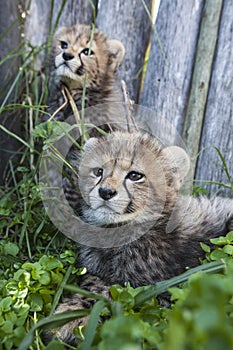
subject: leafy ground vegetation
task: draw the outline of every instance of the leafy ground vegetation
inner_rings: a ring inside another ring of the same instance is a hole
[[[51,121],[39,126],[40,118],[45,111],[47,92],[47,72],[36,69],[36,59],[38,54],[48,49],[46,45],[42,47],[35,47],[24,41],[17,50],[4,59],[21,58],[21,68],[11,84],[0,107],[0,113],[19,113],[22,119],[23,137],[13,134],[1,124],[0,128],[11,137],[17,139],[22,146],[16,162],[10,161],[6,174],[6,182],[0,189],[0,350],[20,349],[50,350],[75,349],[56,340],[45,346],[43,340],[43,329],[53,328],[80,317],[89,315],[89,322],[85,328],[77,328],[75,332],[80,341],[77,349],[122,350],[203,350],[229,350],[233,348],[233,232],[228,233],[226,237],[212,238],[210,246],[201,244],[207,258],[197,267],[171,279],[150,286],[133,289],[129,284],[124,287],[116,286],[111,287],[112,300],[106,300],[103,296],[91,294],[78,288],[78,276],[87,272],[84,266],[77,266],[77,252],[75,244],[59,232],[53,225],[47,215],[42,202],[38,174],[41,150],[55,134],[57,138],[59,123]],[[58,316],[53,313],[62,295],[75,292],[94,298],[96,302],[92,310],[75,310]],[[171,308],[159,306],[156,296],[168,291],[171,295]],[[9,97],[14,87],[16,88],[15,100],[9,103]],[[105,316],[105,322],[99,323],[99,316]],[[195,187],[195,191],[198,195],[201,188]]]
[[[210,240],[214,248],[204,245],[202,247],[206,253],[206,258],[198,267],[167,281],[160,282],[155,285],[133,289],[129,284],[123,288],[119,286],[111,286],[112,301],[98,295],[93,295],[78,288],[77,284],[78,276],[86,272],[84,267],[77,267],[75,261],[77,256],[75,245],[55,229],[47,217],[42,205],[38,185],[28,170],[15,187],[1,193],[0,209],[1,217],[0,266],[0,327],[1,349],[65,349],[64,345],[55,341],[46,346],[42,340],[42,330],[47,327],[52,328],[79,317],[89,314],[89,322],[85,329],[76,329],[77,336],[82,340],[78,348],[83,349],[198,349],[233,349],[233,231],[225,236]],[[61,315],[52,315],[59,301],[60,295],[75,292],[95,298],[96,302],[92,310],[75,310]],[[171,308],[159,307],[156,297],[167,290],[171,293],[172,304]],[[100,315],[106,317],[106,321],[102,324],[97,323]]]

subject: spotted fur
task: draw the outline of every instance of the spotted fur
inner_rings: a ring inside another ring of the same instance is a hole
[[[81,153],[73,149],[69,160],[79,174],[79,179],[73,175],[73,184],[79,185],[79,191],[75,190],[65,177],[64,186],[67,198],[84,221],[97,227],[104,227],[111,236],[111,228],[117,227],[122,229],[127,236],[133,235],[126,244],[107,248],[101,247],[92,247],[83,244],[79,246],[80,264],[87,268],[86,285],[84,278],[83,286],[92,291],[97,291],[107,295],[109,285],[118,283],[123,286],[127,281],[134,287],[151,284],[174,276],[184,272],[186,268],[196,266],[203,255],[200,245],[200,241],[209,244],[209,239],[220,235],[224,235],[233,228],[233,200],[218,198],[210,200],[205,197],[196,198],[180,196],[179,192],[182,182],[188,171],[189,165],[188,157],[183,149],[176,147],[165,147],[158,141],[147,134],[138,133],[132,134],[120,132],[115,132],[102,139],[90,139],[85,146],[85,151]],[[76,294],[60,305],[57,312],[80,307],[84,305],[84,299]],[[69,338],[75,340],[72,336],[73,323],[64,326],[58,332],[63,339]],[[145,229],[142,235],[135,239],[134,232]]]
[[[93,122],[97,125],[107,122],[114,122],[116,114],[119,110],[122,98],[115,74],[124,57],[124,46],[118,40],[109,40],[105,34],[98,29],[94,29],[89,25],[82,25],[78,24],[71,27],[62,27],[58,29],[54,36],[52,48],[52,60],[53,68],[50,89],[49,105],[48,112],[53,114],[64,101],[61,91],[61,85],[64,84],[69,90],[76,104],[78,110],[82,109],[82,99],[84,86],[85,84],[85,108],[93,107],[93,110],[88,112],[88,122]],[[64,120],[73,112],[68,104],[55,117],[60,120]]]

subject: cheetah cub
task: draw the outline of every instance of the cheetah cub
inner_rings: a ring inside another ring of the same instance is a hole
[[[52,114],[65,102],[61,92],[61,86],[65,84],[76,104],[78,110],[80,111],[82,107],[83,90],[85,89],[85,108],[93,107],[88,113],[88,121],[99,125],[108,122],[114,122],[118,117],[122,101],[122,95],[115,74],[124,57],[125,49],[121,42],[117,40],[109,40],[105,34],[98,29],[94,29],[89,25],[84,25],[79,24],[69,27],[61,27],[55,33],[52,48],[52,58],[53,70],[51,75],[50,94],[48,102],[49,107],[48,112]],[[66,119],[73,112],[68,104],[54,117],[61,121]],[[116,121],[121,123],[121,120]]]
[[[70,162],[76,171],[64,179],[64,188],[67,199],[87,226],[96,228],[92,231],[93,239],[79,245],[79,252],[80,264],[86,267],[89,275],[84,276],[83,287],[95,292],[101,292],[107,296],[109,286],[116,283],[123,285],[128,281],[134,287],[151,284],[166,279],[184,272],[187,267],[191,268],[197,265],[203,254],[199,242],[209,243],[209,239],[217,236],[224,235],[233,228],[233,200],[229,199],[217,198],[210,200],[204,197],[196,198],[178,195],[182,182],[189,171],[189,158],[183,149],[175,146],[171,147],[165,147],[157,140],[149,135],[140,132],[130,133],[117,131],[107,135],[104,139],[91,138],[86,142],[83,153],[74,149],[70,152]],[[90,300],[86,300],[78,295],[74,295],[59,306],[57,312],[93,305]],[[73,341],[72,328],[80,322],[67,324],[58,330],[58,336],[66,340]],[[78,173],[78,178],[73,174]]]

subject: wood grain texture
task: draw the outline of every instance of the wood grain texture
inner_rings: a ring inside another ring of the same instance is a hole
[[[232,113],[233,109],[233,35],[232,37],[233,24],[232,20],[233,16],[233,8],[231,0],[224,1],[217,45],[215,54],[215,58],[212,70],[212,74],[202,133],[200,148],[201,154],[198,161],[195,179],[218,181],[229,183],[225,172],[221,164],[221,161],[213,147],[214,146],[218,147],[221,151],[225,159],[232,177],[233,177],[233,117]],[[207,186],[213,196],[218,189],[223,194],[232,196],[232,192],[215,185]]]
[[[29,9],[24,28],[24,33],[26,38],[30,41],[32,45],[37,46],[42,45],[47,39],[49,31],[49,25],[51,5],[51,2],[40,1],[32,0],[29,7],[29,3],[29,0],[26,0],[26,8],[28,5]]]
[[[185,114],[184,126],[182,134],[183,139],[189,151],[189,153],[195,162],[198,153],[202,127],[205,113],[205,109],[208,93],[212,67],[218,34],[219,26],[221,15],[223,0],[206,0],[203,13],[198,41],[197,45],[195,61],[193,71],[191,89],[187,104],[187,111]],[[194,178],[194,170],[192,176]]]
[[[63,9],[62,14],[60,18],[59,25],[63,25],[67,26],[77,24],[75,23],[86,24],[91,24],[94,20],[95,13],[94,14],[92,6],[90,0],[67,0],[66,4]],[[53,18],[53,23],[55,23],[54,21],[58,14],[60,8],[62,4],[63,0],[55,0],[55,4]],[[97,11],[97,6],[98,0],[92,0],[92,3],[95,8],[95,12],[98,12]]]
[[[109,0],[103,0],[101,2],[97,17],[97,26],[105,32],[107,33],[110,38],[120,40],[124,45],[126,50],[126,54],[118,73],[121,78],[125,80],[131,98],[137,103],[139,90],[141,81],[141,74],[138,75],[143,66],[144,62],[145,53],[150,36],[151,28],[151,22],[141,0],[135,0],[131,1],[119,0],[115,1]],[[145,2],[148,8],[151,9],[151,0],[146,0]]]
[[[197,163],[195,175],[196,179],[228,182],[227,176],[220,165],[221,161],[212,146],[218,146],[226,160],[231,175],[233,175],[233,119],[232,115],[233,105],[233,46],[232,25],[233,11],[232,0],[161,0],[156,26],[157,36],[155,30],[152,35],[151,50],[143,91],[139,97],[141,74],[137,75],[143,65],[145,53],[151,33],[151,25],[149,17],[145,10],[142,0],[125,1],[121,0],[112,1],[108,0],[101,0],[97,13],[97,26],[107,33],[109,37],[122,41],[126,49],[126,55],[119,72],[119,77],[125,80],[131,96],[134,100],[154,111],[142,113],[145,127],[157,135],[156,130],[160,129],[169,144],[180,143],[180,134],[187,144],[188,150],[192,155],[196,153],[199,145],[200,156]],[[51,8],[52,1],[40,0],[31,0],[30,10],[25,25],[25,37],[35,46],[42,45],[48,39],[50,23],[53,30],[64,0],[54,0],[53,14]],[[82,23],[91,23],[94,19],[93,9],[89,0],[66,0],[58,25],[71,25],[77,22]],[[5,10],[0,12],[0,31],[3,32],[12,21],[17,18],[17,1],[10,0],[6,2],[0,1],[1,8]],[[17,25],[1,43],[0,60],[19,43],[19,32]],[[0,78],[2,82],[17,71],[17,62],[8,72],[9,62],[0,66]],[[0,148],[8,147],[8,151],[15,150],[14,139],[9,144],[0,144]],[[10,125],[11,130],[16,131],[20,129],[19,120]],[[44,58],[42,54],[38,60],[37,69],[44,66]],[[2,153],[0,174],[8,157]],[[208,4],[211,11],[211,17],[206,16],[206,12],[202,9]],[[209,188],[212,195],[219,187],[213,185]],[[145,0],[146,5],[150,8],[152,0]],[[96,10],[99,0],[92,0]],[[1,142],[5,140],[1,132]],[[24,5],[28,4],[30,0],[25,0]],[[209,19],[209,26],[205,25]],[[1,123],[4,116],[0,116]],[[218,23],[220,17],[219,30]]]
[[[0,62],[13,50],[18,47],[20,41],[20,37],[18,29],[19,24],[18,19],[19,14],[18,11],[18,3],[14,0],[10,0],[6,2],[2,0],[0,0],[0,33],[1,39]],[[7,95],[9,88],[11,85],[17,74],[19,66],[19,58],[8,59],[0,65],[0,79],[1,83],[0,94],[0,106],[2,107],[4,101],[8,104],[14,102],[14,97],[15,89],[14,89],[6,102],[5,99]],[[21,145],[17,140],[7,135],[4,131],[0,130],[0,184],[4,184],[5,180],[5,173],[9,160],[17,159],[17,153]],[[18,111],[8,111],[0,114],[0,123],[6,128],[20,136],[21,130],[19,115]],[[12,24],[14,24],[7,34],[6,32]],[[15,50],[16,54],[17,50]]]
[[[162,0],[160,6],[156,23],[156,29],[161,43],[160,47],[155,31],[153,34],[152,43],[147,72],[146,74],[144,88],[141,95],[140,104],[155,110],[157,119],[147,121],[148,128],[154,130],[159,127],[159,121],[165,118],[181,133],[188,95],[189,93],[196,47],[204,0],[192,0],[186,1],[180,0],[174,1],[166,0]]]

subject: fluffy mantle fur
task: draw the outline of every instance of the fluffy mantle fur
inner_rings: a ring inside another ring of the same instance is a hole
[[[108,295],[108,286],[117,283],[123,285],[127,281],[134,287],[150,284],[166,279],[184,272],[187,267],[191,268],[197,265],[203,254],[200,245],[200,241],[209,244],[209,239],[224,234],[233,229],[233,200],[229,199],[217,198],[210,200],[205,197],[196,198],[179,196],[179,192],[182,182],[188,171],[189,165],[188,155],[179,147],[165,147],[148,134],[115,132],[102,139],[91,139],[87,141],[84,153],[74,150],[69,160],[79,174],[79,180],[71,172],[72,184],[65,178],[64,185],[67,197],[71,204],[77,211],[83,220],[97,227],[118,227],[123,228],[125,235],[131,235],[134,230],[139,230],[148,224],[148,230],[138,238],[130,240],[124,245],[105,248],[88,246],[83,244],[79,245],[79,253],[80,263],[87,268],[88,274],[84,276],[81,286],[92,291]],[[57,312],[83,307],[90,306],[94,303],[78,295],[73,295],[58,307]],[[68,324],[57,330],[57,335],[65,340],[75,341],[72,331],[74,326],[86,321],[86,320]],[[75,188],[78,183],[79,191]]]

